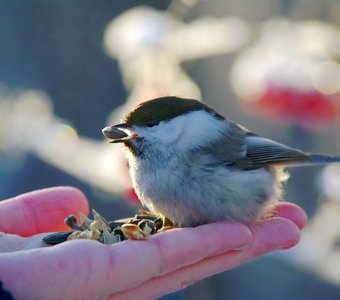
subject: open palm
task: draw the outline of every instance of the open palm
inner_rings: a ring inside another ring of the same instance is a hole
[[[134,241],[130,240],[111,245],[104,245],[96,241],[88,240],[79,240],[71,241],[54,246],[45,246],[41,241],[49,232],[67,230],[62,220],[69,214],[88,213],[88,203],[85,197],[79,190],[69,187],[57,187],[33,192],[0,202],[0,248],[0,280],[6,290],[10,292],[15,299],[150,299],[178,290],[211,275],[234,267],[253,258],[278,249],[285,249],[294,246],[299,240],[299,233],[306,223],[305,213],[295,205],[283,202],[272,206],[270,215],[262,221],[250,227],[237,223],[223,222],[204,225],[194,228],[183,228],[171,230],[157,234],[145,240]]]

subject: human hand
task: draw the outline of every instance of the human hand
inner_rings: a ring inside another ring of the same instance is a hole
[[[14,200],[0,202],[0,231],[5,231],[0,236],[0,278],[5,289],[9,291],[15,299],[144,299],[155,298],[185,287],[201,279],[236,266],[253,258],[278,249],[285,249],[294,246],[299,240],[299,232],[306,224],[306,217],[303,211],[295,205],[287,203],[277,203],[272,208],[272,216],[250,227],[240,224],[224,222],[204,225],[194,228],[181,228],[159,233],[145,240],[127,241],[108,246],[92,240],[74,240],[50,247],[42,244],[41,239],[47,235],[46,231],[58,231],[66,229],[62,219],[70,213],[76,214],[80,211],[88,213],[88,204],[83,194],[74,188],[61,187],[37,191],[19,196]]]

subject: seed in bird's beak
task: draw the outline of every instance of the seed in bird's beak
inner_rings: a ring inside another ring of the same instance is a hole
[[[114,140],[124,138],[128,136],[125,132],[113,126],[108,126],[103,129],[102,130],[103,135],[108,138],[112,140]]]
[[[138,138],[137,134],[131,130],[130,126],[125,123],[123,123],[112,126],[105,127],[102,131],[104,135],[105,136],[110,139],[109,143],[117,143],[126,142],[130,140]]]

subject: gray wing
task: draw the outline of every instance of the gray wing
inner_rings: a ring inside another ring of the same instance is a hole
[[[301,151],[289,147],[269,139],[258,136],[248,131],[244,128],[229,120],[224,128],[222,137],[205,147],[201,147],[200,150],[192,153],[191,159],[195,164],[197,159],[202,159],[201,154],[213,155],[215,158],[215,163],[219,163],[223,162],[229,165],[233,165],[245,170],[250,170],[267,167],[270,165],[281,165],[308,160],[309,156]]]
[[[249,170],[266,167],[269,165],[277,164],[281,165],[307,160],[309,159],[309,155],[298,150],[279,143],[272,140],[255,135],[256,134],[247,133],[245,138],[247,147],[246,156],[243,158],[235,162],[237,166],[245,170]]]

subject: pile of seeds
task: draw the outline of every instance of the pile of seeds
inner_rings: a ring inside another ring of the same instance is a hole
[[[68,240],[81,239],[89,239],[96,240],[104,244],[112,244],[129,239],[133,240],[144,239],[156,233],[170,229],[174,227],[171,221],[156,216],[146,211],[142,210],[132,218],[126,222],[120,221],[107,221],[97,212],[93,208],[92,212],[94,220],[92,220],[80,213],[81,224],[78,224],[77,219],[74,215],[70,215],[65,219],[65,223],[73,230],[65,232],[59,232],[51,234],[43,238],[43,242],[52,245],[58,244]]]

